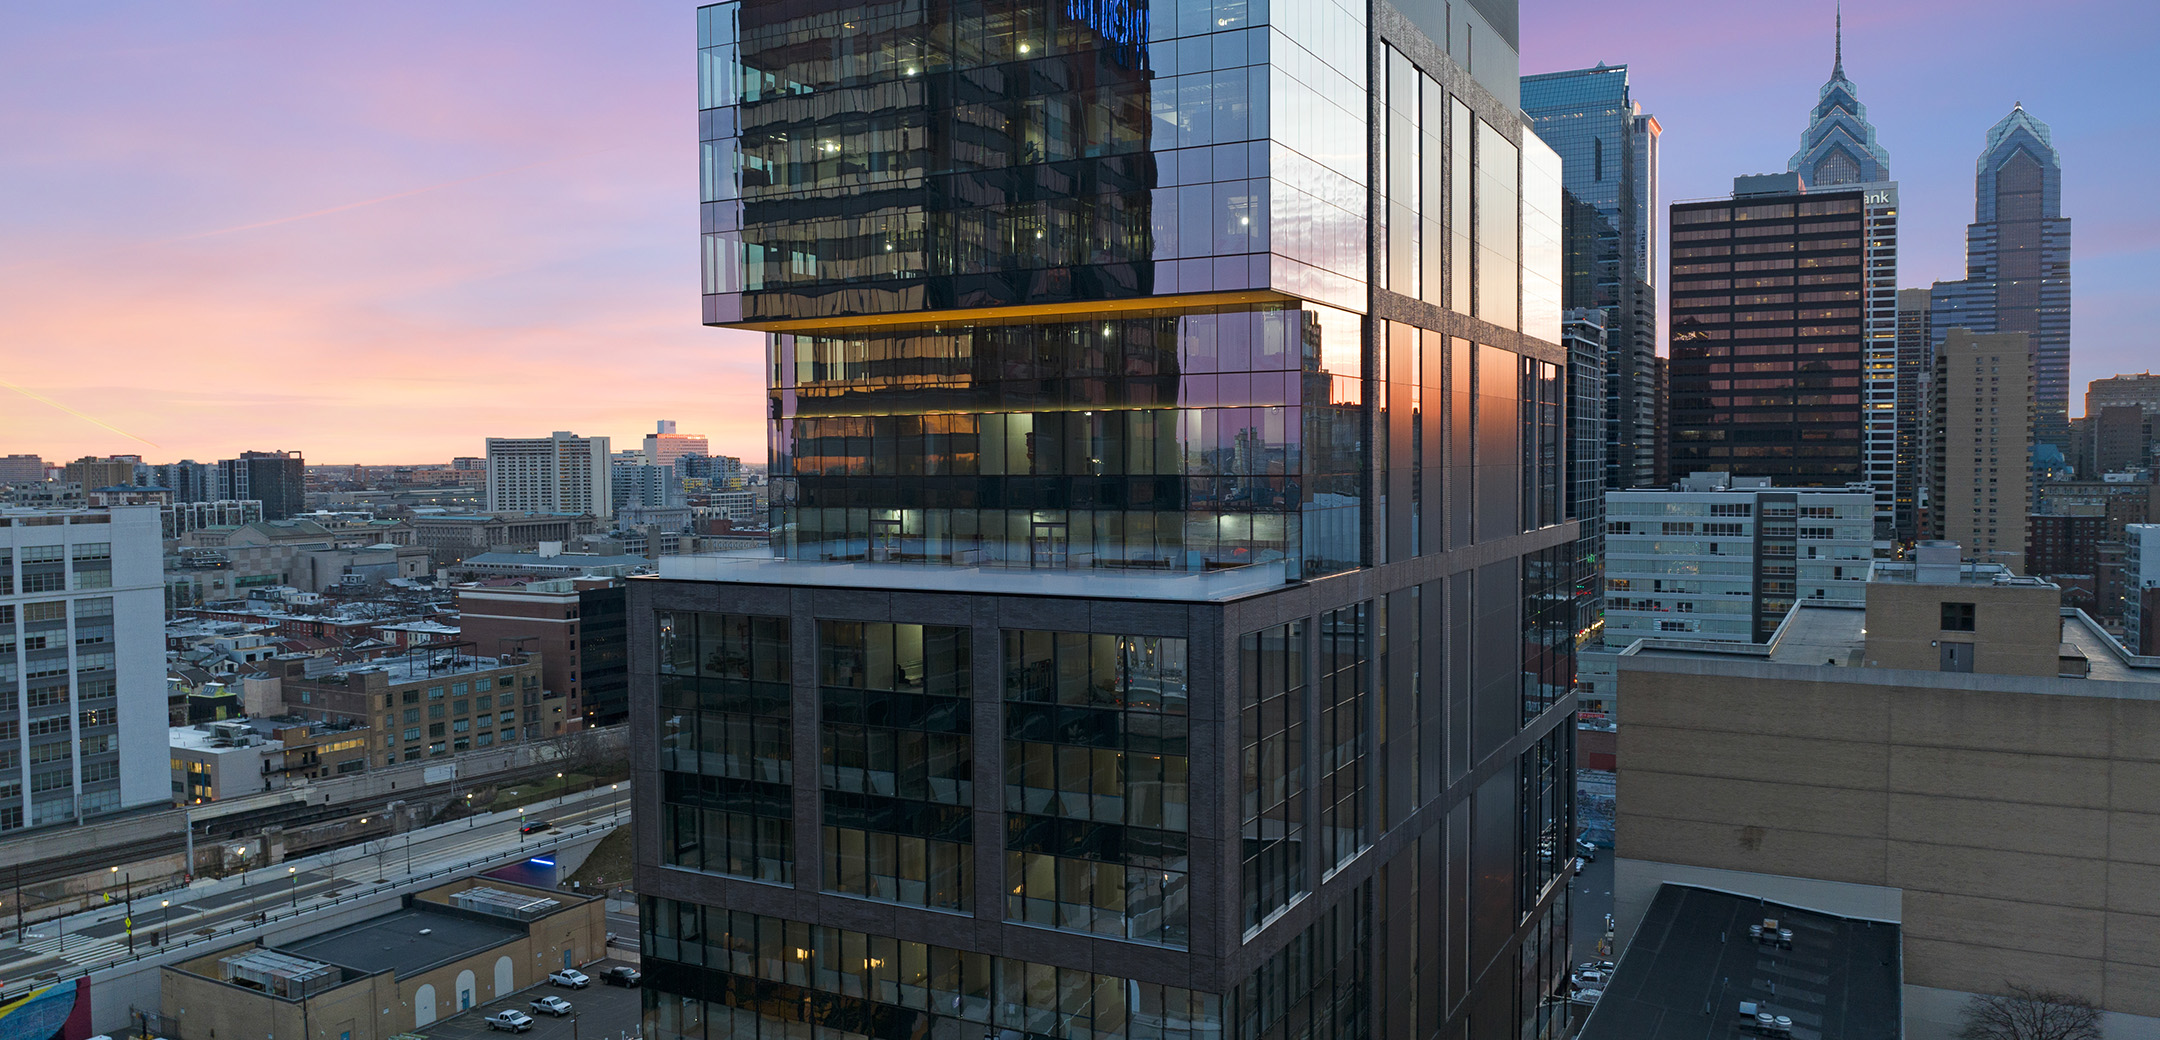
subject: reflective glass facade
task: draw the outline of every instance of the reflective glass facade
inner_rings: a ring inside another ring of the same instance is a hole
[[[1930,351],[1939,347],[1951,328],[1965,328],[1975,332],[2021,332],[2027,334],[2035,363],[2035,443],[2065,448],[2069,442],[2068,421],[2071,300],[2070,263],[2071,221],[2061,215],[2061,164],[2048,126],[2018,106],[1990,129],[1976,167],[1975,222],[1968,226],[1966,279],[1933,284]]]
[[[1194,570],[1281,561],[1292,575],[1335,572],[1357,564],[1364,428],[1361,320],[1323,305],[1269,304],[1129,316],[854,330],[849,335],[774,334],[773,449],[777,554],[792,559],[1026,567]]]
[[[1658,149],[1661,127],[1632,96],[1625,64],[1526,76],[1522,84],[1523,107],[1539,138],[1559,154],[1565,199],[1562,303],[1568,309],[1598,309],[1606,336],[1606,488],[1642,487],[1652,480],[1655,440],[1653,366],[1657,337]]]
[[[1571,801],[1551,794],[1570,764],[1576,537],[1568,463],[1571,356],[1562,344],[1563,164],[1486,80],[1514,82],[1514,6],[1502,0],[1396,8],[1321,0],[1209,0],[1166,6],[1104,0],[963,0],[821,7],[739,0],[700,11],[705,322],[765,333],[773,497],[772,551],[672,558],[633,594],[635,725],[681,726],[676,635],[686,616],[785,619],[786,687],[752,705],[703,709],[746,716],[820,779],[770,778],[723,809],[755,821],[789,807],[772,868],[673,852],[639,866],[649,914],[646,1028],[655,1036],[1170,1038],[1559,1036],[1569,950],[1563,900],[1534,846],[1572,830]]]

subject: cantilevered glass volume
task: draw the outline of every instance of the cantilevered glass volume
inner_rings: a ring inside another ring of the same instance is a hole
[[[732,1037],[1535,1037],[1565,1029],[1566,851],[1572,838],[1573,603],[1582,586],[1567,479],[1567,353],[1560,341],[1560,164],[1514,109],[1516,24],[1504,0],[1396,7],[1311,0],[829,3],[744,0],[699,9],[704,322],[764,334],[773,508],[770,550],[667,558],[631,601],[647,1036],[674,1040]]]

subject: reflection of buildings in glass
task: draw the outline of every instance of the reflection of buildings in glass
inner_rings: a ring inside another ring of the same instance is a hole
[[[2035,360],[2037,408],[2034,444],[2068,445],[2071,220],[2061,216],[2061,163],[2048,127],[2018,105],[1989,131],[1976,167],[1975,220],[1968,228],[1966,278],[1933,284],[1931,299],[1931,345],[1938,349],[1953,327],[1978,332],[2021,332],[2027,334]]]
[[[1446,24],[1368,27],[1363,5],[972,0],[895,7],[740,0],[700,9],[707,323],[766,333],[774,520],[771,552],[672,557],[638,596],[641,741],[662,751],[640,778],[652,790],[646,1029],[662,1040],[829,1031],[865,1036],[1266,1034],[1325,1023],[1346,1035],[1447,1036],[1470,1026],[1550,1035],[1563,1008],[1574,656],[1582,562],[1563,492],[1560,162],[1512,109],[1514,19],[1489,0],[1414,14]],[[1379,879],[1471,875],[1482,887],[1432,901]],[[1375,921],[1408,920],[1415,956],[1381,943]],[[1477,40],[1477,73],[1452,56]],[[1395,133],[1369,120],[1382,95]],[[1465,967],[1419,981],[1417,964]]]
[[[1657,240],[1659,123],[1633,98],[1626,64],[1523,76],[1523,102],[1539,137],[1561,155],[1566,198],[1562,237],[1566,259],[1562,298],[1564,308],[1601,308],[1606,338],[1605,404],[1607,488],[1643,487],[1653,479],[1655,434],[1653,374],[1658,323],[1655,261]]]

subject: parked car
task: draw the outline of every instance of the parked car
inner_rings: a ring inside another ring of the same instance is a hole
[[[534,833],[552,829],[552,824],[545,820],[531,820],[521,825],[520,830],[521,835]]]
[[[567,968],[550,974],[547,979],[551,984],[576,989],[586,988],[590,983],[590,978],[581,971]]]
[[[535,1012],[547,1014],[556,1017],[560,1017],[571,1013],[573,1009],[573,1004],[559,997],[550,995],[535,999],[530,1002],[531,1009]]]
[[[1588,840],[1578,837],[1575,842],[1578,853],[1585,861],[1594,863],[1597,858],[1597,846]]]
[[[513,1009],[507,1009],[485,1017],[485,1022],[490,1030],[500,1030],[520,1033],[531,1030],[535,1021],[523,1012]]]
[[[641,972],[635,968],[625,965],[619,965],[609,968],[601,977],[603,982],[608,985],[628,987],[639,987],[642,977]]]

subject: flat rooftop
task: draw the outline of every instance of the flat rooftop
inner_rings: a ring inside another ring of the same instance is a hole
[[[455,655],[437,650],[416,649],[412,654],[400,653],[337,667],[315,676],[290,680],[304,683],[329,678],[372,672],[383,672],[391,684],[420,681],[432,678],[461,677],[517,666],[492,657],[477,657],[461,653]]]
[[[1669,639],[1646,636],[1620,655],[1631,660],[1696,660],[1751,661],[1786,666],[1834,666],[1856,668],[1860,674],[1842,681],[1865,681],[1864,676],[1890,673],[1896,670],[1864,667],[1866,611],[1862,606],[1804,603],[1795,606],[1770,644]],[[2082,677],[2045,680],[2049,682],[2094,684],[2086,687],[2050,686],[2045,692],[2134,697],[2160,696],[2154,691],[2136,687],[2160,685],[2160,658],[2133,655],[2081,610],[2069,609],[2060,612],[2061,642],[2066,652],[2084,656],[2090,670]],[[1983,673],[1960,673],[1958,678],[1984,682],[1992,678],[2011,679]],[[2136,684],[2126,690],[2114,684]]]
[[[473,955],[526,936],[528,930],[508,924],[480,921],[415,906],[405,908],[278,948],[287,953],[367,972],[394,970],[398,978],[408,977],[433,967]]]
[[[1742,1019],[1741,1003],[1791,1019],[1794,1040],[1901,1036],[1902,1025],[1902,932],[1897,924],[1841,917],[1736,894],[1668,883],[1662,886],[1579,1034],[1580,1040],[1738,1040],[1757,1037],[1754,1015]],[[1790,950],[1761,943],[1748,930],[1770,918],[1792,933]]]
[[[1286,584],[1287,567],[1279,561],[1205,572],[1102,569],[1038,570],[1014,568],[777,559],[766,549],[660,556],[658,575],[661,579],[829,588],[1189,602],[1223,602],[1278,589]]]

